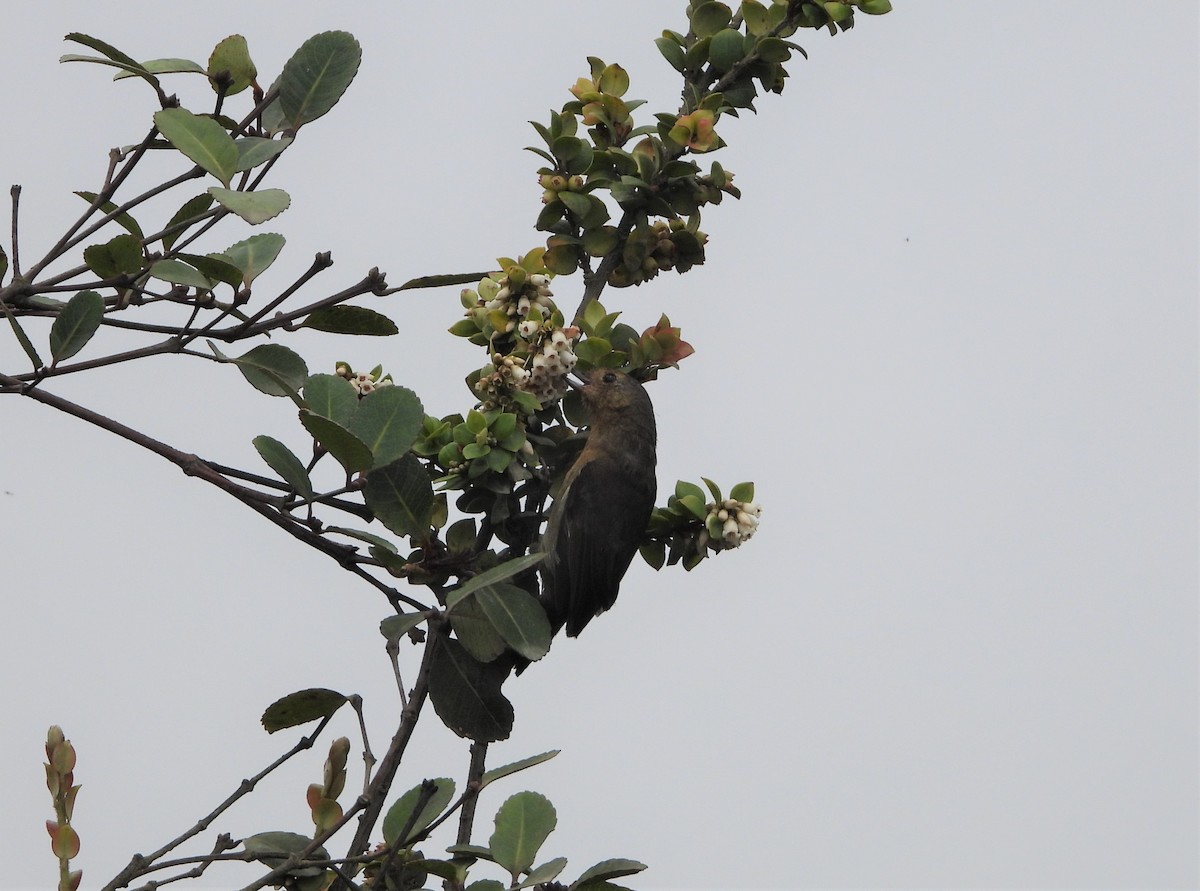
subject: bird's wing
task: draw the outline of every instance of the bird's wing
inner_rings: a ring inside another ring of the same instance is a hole
[[[602,460],[593,460],[581,467],[563,495],[565,499],[550,561],[547,591],[552,618],[565,623],[567,636],[576,636],[594,616],[611,608],[616,599],[620,582],[632,559],[644,531],[639,521],[630,522],[632,515],[640,518],[644,511],[636,487]]]

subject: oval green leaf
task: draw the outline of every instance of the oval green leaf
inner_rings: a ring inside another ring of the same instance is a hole
[[[302,408],[300,412],[300,419],[303,426],[342,466],[348,474],[367,470],[372,467],[374,460],[370,449],[347,429],[334,421]]]
[[[407,847],[407,842],[426,828],[448,807],[454,797],[456,786],[452,779],[439,777],[413,787],[403,794],[389,809],[383,820],[382,831],[385,842],[390,846],[401,840],[401,847]],[[434,785],[431,793],[424,791],[426,783]],[[399,838],[400,833],[407,830],[404,840]],[[426,802],[417,810],[423,798]]]
[[[179,260],[173,259],[163,259],[155,262],[150,268],[149,272],[152,277],[174,284],[196,287],[205,290],[212,290],[213,282],[193,267]]]
[[[353,388],[347,380],[338,375],[326,374],[315,374],[308,378],[303,390],[305,406],[313,413],[332,420],[346,428],[350,422],[358,407],[358,398]]]
[[[52,325],[49,338],[50,347],[53,363],[72,357],[80,351],[98,330],[103,318],[105,305],[103,299],[98,293],[89,290],[79,292],[69,300],[59,313]]]
[[[319,309],[308,316],[300,326],[331,333],[354,335],[377,336],[389,336],[399,333],[396,324],[387,316],[364,307],[339,305]]]
[[[322,688],[311,688],[295,692],[277,700],[267,707],[262,716],[261,722],[268,733],[295,726],[331,716],[347,701],[347,697],[333,690]]]
[[[432,487],[429,477],[419,460],[410,453],[397,460],[367,473],[363,494],[367,505],[384,526],[397,535],[423,535],[428,532],[434,501]]]
[[[141,270],[144,259],[141,243],[137,237],[131,234],[121,234],[102,244],[92,245],[84,250],[84,262],[96,275],[103,279],[110,279],[122,274],[132,274]]]
[[[513,706],[501,692],[501,686],[509,673],[509,667],[495,663],[482,663],[472,657],[458,641],[438,636],[433,644],[436,648],[431,665],[429,695],[435,711],[446,726],[458,735],[481,742],[493,742],[507,738],[511,732],[514,717]]]
[[[303,464],[296,455],[281,442],[267,435],[260,435],[253,440],[253,444],[260,456],[272,469],[300,495],[305,498],[312,498],[314,493],[309,475]]]
[[[237,168],[238,150],[233,140],[222,126],[211,118],[196,115],[182,108],[162,109],[154,115],[155,126],[172,145],[204,170],[211,173],[227,187]]]
[[[235,141],[239,154],[237,168],[238,172],[249,170],[282,153],[292,142],[291,138],[285,137],[278,139],[274,139],[263,137],[243,137]]]
[[[382,467],[398,459],[408,452],[421,429],[425,416],[422,404],[414,392],[404,387],[394,385],[375,389],[360,399],[347,428],[369,447],[375,458],[375,466]]]
[[[307,379],[307,368],[303,358],[287,347],[277,344],[263,344],[252,349],[240,357],[232,359],[251,385],[262,392],[274,396],[288,396],[298,400],[298,391]]]
[[[285,237],[277,233],[260,233],[234,244],[217,255],[226,259],[242,270],[244,283],[248,285],[275,261],[286,242]]]
[[[446,600],[446,608],[449,612],[464,599],[482,589],[506,580],[528,570],[539,563],[545,558],[543,553],[535,553],[511,559],[473,577],[459,587],[448,594]]]
[[[552,631],[544,609],[535,597],[528,592],[512,584],[501,583],[476,592],[475,599],[483,613],[510,648],[528,660],[535,661],[541,658],[549,651],[552,635]]]
[[[497,780],[553,759],[561,750],[551,750],[549,751],[494,768],[485,772],[481,781],[481,788]]]
[[[224,91],[226,96],[234,95],[243,91],[253,83],[257,75],[257,69],[249,54],[247,42],[244,36],[235,34],[225,38],[216,45],[208,61],[207,73],[214,91],[219,89],[213,78],[222,73],[226,74],[233,82]]]
[[[535,792],[525,791],[511,796],[500,808],[495,817],[495,829],[489,840],[489,846],[498,864],[516,878],[531,867],[542,844],[555,827],[557,819],[554,807],[546,797]]]
[[[315,35],[304,43],[286,63],[279,78],[279,102],[281,113],[293,130],[326,114],[340,99],[355,77],[361,62],[361,47],[352,34],[340,31],[331,31]]]
[[[275,188],[252,192],[243,192],[212,186],[208,191],[220,204],[252,225],[260,224],[277,216],[286,210],[290,205],[291,198],[285,190]]]
[[[206,213],[213,203],[212,195],[205,193],[186,201],[172,217],[164,228],[164,233],[162,241],[164,251],[169,251],[179,237],[187,227],[181,224],[190,221],[197,221],[197,218]]]

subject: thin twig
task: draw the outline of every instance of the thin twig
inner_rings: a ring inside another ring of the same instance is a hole
[[[371,776],[376,760],[370,747],[362,705],[363,705],[362,696],[353,693],[348,699],[358,718],[363,748],[364,774],[363,790],[365,794],[369,786]]]
[[[11,237],[12,255],[11,262],[14,280],[22,278],[20,263],[19,240],[19,203],[22,187],[18,184],[14,184],[10,187],[11,205]]]
[[[475,741],[471,744],[470,753],[471,757],[466,787],[463,794],[463,805],[459,820],[457,844],[470,844],[479,791],[482,787],[482,780],[485,769],[488,743]]]
[[[439,630],[431,627],[414,687],[410,694],[408,704],[402,711],[401,720],[387,752],[381,761],[368,789],[359,801],[364,804],[357,829],[346,856],[352,858],[362,854],[367,848],[376,823],[382,811],[384,802],[415,728],[428,693],[434,649],[439,645],[438,636],[447,634],[443,628]],[[344,885],[336,882],[332,891],[343,891]]]
[[[200,819],[194,826],[149,855],[136,854],[126,867],[104,886],[103,891],[115,891],[139,876],[145,874],[156,861],[183,843],[207,829],[214,821],[238,800],[253,790],[260,781],[300,752],[310,748],[332,719],[331,715],[325,717],[311,733],[301,738],[293,747],[251,778],[243,780],[237,789],[208,814]]]

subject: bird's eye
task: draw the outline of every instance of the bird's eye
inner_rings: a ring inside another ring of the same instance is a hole
[[[613,383],[617,378],[616,372],[611,371],[607,371],[603,377],[603,381],[606,383]]]

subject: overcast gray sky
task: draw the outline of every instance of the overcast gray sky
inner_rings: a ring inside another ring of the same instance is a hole
[[[558,759],[486,793],[479,832],[506,795],[530,787],[552,798],[560,821],[543,852],[570,857],[569,876],[608,856],[650,863],[637,888],[1173,888],[1197,886],[1197,14],[1194,3],[896,3],[899,10],[838,37],[801,33],[811,61],[794,60],[786,93],[718,129],[731,145],[714,157],[734,172],[746,198],[707,211],[708,264],[604,299],[638,329],[667,312],[698,352],[651,388],[660,422],[660,501],[678,479],[756,480],[764,524],[754,541],[687,574],[633,566],[616,608],[509,687],[518,724],[493,764],[560,747]],[[289,690],[321,685],[364,695],[378,752],[399,707],[376,625],[387,609],[377,596],[236,503],[136,448],[23,399],[1,401],[0,528],[4,529],[5,646],[0,650],[3,888],[50,887],[56,871],[41,822],[52,813],[39,764],[45,727],[59,722],[79,749],[77,814],[87,888],[180,831],[291,742],[258,729],[261,708]],[[0,179],[22,183],[22,251],[29,263],[83,206],[70,190],[98,187],[109,147],[137,141],[148,126],[153,94],[98,67],[57,64],[68,30],[98,35],[136,57],[206,57],[219,38],[244,33],[266,82],[312,32],[348,29],[364,44],[361,75],[333,115],[305,130],[272,178],[294,198],[290,211],[261,228],[286,234],[288,248],[256,293],[284,286],[322,249],[336,259],[320,286],[340,289],[377,264],[397,283],[416,275],[477,269],[538,245],[533,119],[544,119],[595,55],[623,64],[648,112],[674,108],[678,87],[651,43],[664,27],[682,28],[682,2],[497,4],[42,3],[0,57],[7,104]],[[300,445],[289,405],[252,391],[233,370],[176,358],[53,381],[50,388],[201,456],[254,468],[253,437],[263,432]],[[469,407],[461,379],[482,356],[444,331],[460,314],[456,288],[369,301],[401,323],[391,340],[297,337],[312,370],[381,363],[439,416]],[[303,789],[321,774],[315,752],[230,813],[225,832],[310,828]],[[465,771],[467,746],[426,715],[397,786]],[[0,335],[0,369],[22,365],[14,340]],[[204,246],[215,251],[251,233],[231,227]],[[554,283],[566,306],[579,297],[577,277]],[[204,92],[179,81],[185,103]],[[357,738],[348,715],[336,731]]]

